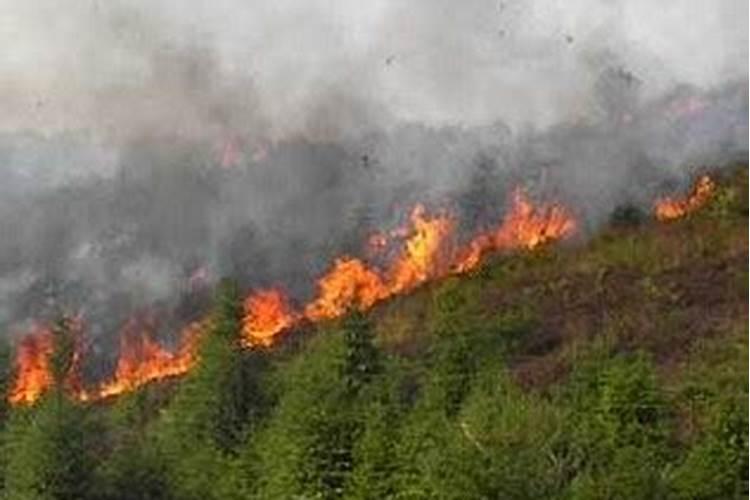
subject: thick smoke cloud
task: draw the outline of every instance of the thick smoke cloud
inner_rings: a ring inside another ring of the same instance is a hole
[[[63,309],[82,312],[95,337],[106,346],[128,313],[150,307],[162,312],[166,329],[200,314],[211,285],[222,275],[233,275],[247,288],[282,284],[299,300],[310,296],[312,282],[340,252],[360,253],[368,232],[400,223],[416,201],[456,211],[466,231],[498,220],[509,188],[522,181],[536,197],[561,199],[576,210],[586,230],[595,230],[620,203],[645,206],[664,188],[684,186],[695,169],[721,165],[747,156],[748,104],[747,2],[741,1],[503,1],[257,2],[222,0],[198,6],[172,1],[12,2],[0,3],[0,40],[7,49],[0,56],[0,98],[4,104],[0,127],[0,327],[15,332],[31,318],[45,317]]]
[[[643,79],[645,97],[653,97],[681,83],[707,88],[747,76],[747,2],[702,0],[654,2],[643,0],[593,2],[589,0],[547,1],[476,0],[458,5],[448,0],[376,1],[361,5],[342,0],[321,2],[222,0],[188,7],[182,1],[77,1],[62,7],[52,0],[24,2],[3,1],[0,40],[7,49],[0,58],[5,112],[0,119],[3,128],[33,127],[47,130],[77,128],[142,133],[145,126],[159,126],[163,132],[196,133],[201,137],[223,126],[278,138],[301,133],[339,133],[406,120],[430,123],[480,125],[501,119],[510,124],[543,126],[589,114],[595,102],[592,91],[604,66],[617,63]]]

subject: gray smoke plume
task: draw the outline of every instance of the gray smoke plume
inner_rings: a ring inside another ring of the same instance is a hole
[[[617,206],[627,203],[645,207],[665,188],[685,187],[694,171],[745,159],[748,151],[748,34],[746,1],[493,1],[257,2],[221,0],[197,6],[178,1],[19,2],[0,0],[0,100],[0,324],[4,331],[19,331],[30,318],[43,318],[63,309],[83,313],[94,339],[106,348],[129,313],[147,308],[160,310],[166,329],[200,315],[211,286],[220,276],[231,275],[248,288],[282,284],[298,301],[311,297],[313,282],[341,252],[361,254],[367,233],[399,224],[416,202],[456,211],[466,232],[499,220],[508,190],[518,182],[527,185],[534,196],[562,201],[573,207],[588,232],[597,229]]]

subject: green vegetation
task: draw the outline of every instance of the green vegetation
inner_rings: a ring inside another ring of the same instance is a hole
[[[355,312],[271,349],[240,349],[240,296],[231,283],[220,286],[210,330],[200,349],[200,365],[179,383],[147,387],[110,403],[84,405],[68,400],[62,388],[71,362],[70,330],[63,321],[56,332],[55,387],[33,408],[0,409],[0,497],[12,499],[314,499],[539,499],[720,499],[748,497],[747,173],[743,170],[722,182],[718,194],[706,209],[669,224],[651,223],[629,209],[617,214],[614,224],[588,243],[497,258],[469,276],[450,278],[384,304],[366,315]],[[6,369],[0,371],[0,386],[7,383]],[[5,368],[9,357],[0,352]]]
[[[43,499],[75,499],[91,497],[96,494],[94,468],[100,457],[98,439],[101,429],[92,409],[69,400],[63,392],[66,376],[73,361],[73,325],[68,319],[61,319],[53,330],[55,347],[51,362],[54,381],[54,387],[35,408],[18,410],[12,413],[2,440],[4,458],[2,464],[4,468],[3,497],[10,500]]]

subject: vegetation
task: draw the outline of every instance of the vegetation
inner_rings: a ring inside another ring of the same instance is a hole
[[[220,286],[210,330],[201,347],[199,366],[177,384],[151,386],[108,403],[84,405],[68,400],[62,390],[71,360],[70,329],[62,321],[55,336],[55,387],[35,407],[0,409],[2,499],[194,499],[259,498],[443,499],[546,498],[575,499],[722,499],[748,496],[747,175],[744,171],[722,183],[718,194],[706,209],[669,224],[654,224],[625,209],[612,226],[584,245],[497,258],[470,276],[453,277],[394,300],[365,315],[355,312],[271,349],[240,350],[240,295],[229,282]],[[7,383],[6,369],[0,372],[0,385]]]

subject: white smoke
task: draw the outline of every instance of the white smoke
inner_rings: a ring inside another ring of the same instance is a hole
[[[521,180],[553,193],[574,208],[587,227],[596,228],[619,203],[645,204],[665,184],[686,183],[696,166],[719,165],[747,155],[748,7],[747,0],[559,0],[289,1],[77,0],[72,2],[0,0],[0,235],[0,325],[21,323],[60,302],[83,313],[104,333],[114,330],[125,314],[155,302],[194,314],[194,304],[182,293],[228,273],[249,287],[282,283],[299,295],[310,294],[310,285],[340,252],[357,252],[367,230],[393,224],[416,202],[451,205],[474,226],[499,215],[508,188]]]
[[[548,1],[475,0],[458,3],[448,0],[350,2],[346,0],[304,2],[225,0],[187,5],[182,1],[70,1],[63,6],[52,0],[25,2],[4,0],[0,12],[0,75],[0,93],[7,108],[0,118],[0,128],[52,130],[86,128],[115,133],[152,126],[166,133],[203,134],[230,126],[277,138],[298,134],[343,134],[368,124],[384,125],[406,120],[432,125],[485,125],[499,119],[514,127],[529,125],[541,127],[586,116],[592,112],[592,91],[603,65],[616,63],[634,73],[643,84],[643,98],[653,98],[681,83],[707,89],[748,76],[748,3],[742,0],[672,0]]]

